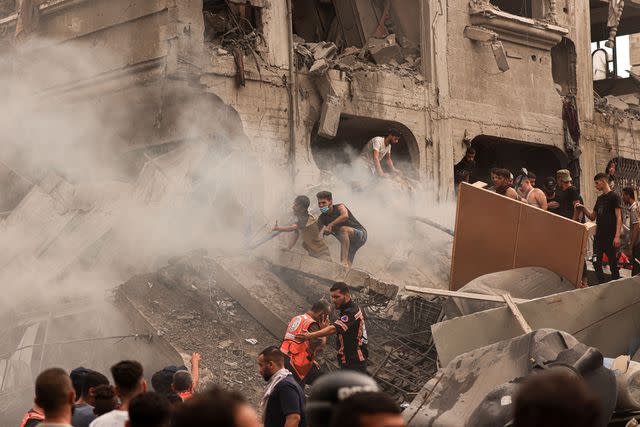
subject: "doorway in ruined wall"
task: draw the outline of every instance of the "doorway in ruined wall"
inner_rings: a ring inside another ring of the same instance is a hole
[[[536,186],[540,187],[545,177],[554,177],[557,170],[565,168],[567,164],[567,159],[564,153],[556,147],[530,144],[526,142],[482,135],[472,139],[471,146],[476,149],[476,163],[475,180],[490,183],[490,170],[495,167],[505,168],[511,171],[515,177],[520,174],[523,167],[537,175]]]
[[[390,129],[397,129],[401,134],[400,142],[392,147],[392,155],[395,166],[408,176],[418,179],[419,155],[418,145],[414,135],[407,127],[398,122],[358,116],[342,115],[340,121],[336,137],[332,139],[323,138],[317,134],[317,124],[314,129],[311,140],[311,149],[313,157],[319,169],[336,173],[353,164],[368,141],[372,138],[378,136],[385,136]]]

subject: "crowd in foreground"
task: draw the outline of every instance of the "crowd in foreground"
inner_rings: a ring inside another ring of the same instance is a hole
[[[323,376],[310,389],[308,400],[296,384],[299,405],[286,405],[266,392],[262,407],[262,421],[242,394],[216,386],[172,400],[163,392],[148,390],[140,362],[124,360],[110,367],[114,384],[97,384],[107,378],[95,371],[88,371],[84,377],[72,379],[62,368],[49,368],[39,374],[35,383],[35,405],[25,416],[22,426],[57,427],[78,427],[88,425],[92,427],[258,427],[262,425],[266,427],[402,427],[411,422],[409,414],[404,417],[396,401],[380,390],[372,378],[356,371],[339,371]],[[512,405],[513,421],[507,424],[516,427],[597,427],[602,417],[599,400],[580,377],[563,371],[549,370],[526,378],[511,402],[502,404]],[[261,352],[260,371],[266,379],[271,379],[284,369],[282,364],[283,354],[277,355],[278,350],[272,347]],[[76,399],[76,388],[79,384],[83,388],[80,397]]]

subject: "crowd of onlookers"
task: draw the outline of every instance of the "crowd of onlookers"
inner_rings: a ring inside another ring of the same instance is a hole
[[[123,360],[110,367],[113,384],[101,373],[83,368],[74,369],[70,375],[61,368],[49,368],[40,373],[35,382],[35,405],[26,413],[21,426],[58,427],[209,427],[342,427],[404,427],[410,420],[410,416],[402,414],[400,406],[392,397],[380,391],[375,381],[370,377],[359,372],[343,370],[324,375],[311,386],[308,398],[300,393],[298,406],[279,398],[273,399],[274,389],[268,383],[262,405],[262,420],[242,394],[215,386],[194,393],[192,381],[187,391],[177,383],[188,378],[189,372],[185,370],[174,371],[171,388],[167,392],[165,379],[173,367],[154,374],[155,378],[161,378],[159,387],[149,392],[141,364],[135,361]],[[551,370],[527,377],[512,400],[501,405],[512,405],[513,422],[509,425],[516,427],[596,427],[602,416],[600,403],[597,396],[579,376]],[[278,356],[276,347],[270,347],[261,353],[260,371],[267,380],[273,378],[273,370],[281,369],[282,353]]]
[[[636,200],[636,189],[632,187],[617,188],[615,180],[616,163],[610,162],[605,173],[597,173],[594,178],[595,189],[600,193],[592,210],[586,206],[578,188],[574,185],[570,170],[565,169],[557,170],[555,177],[547,177],[538,185],[535,172],[522,169],[520,175],[515,178],[510,170],[503,168],[494,168],[490,170],[490,184],[488,189],[505,196],[578,222],[595,221],[596,229],[594,237],[592,263],[599,284],[606,281],[603,265],[608,264],[612,280],[620,278],[619,268],[622,263],[632,268],[632,276],[640,273],[640,230],[639,210]],[[475,170],[475,150],[470,148],[463,159],[454,167],[456,184],[471,181]],[[583,286],[587,286],[586,280],[583,273]],[[586,274],[586,262],[584,268]]]

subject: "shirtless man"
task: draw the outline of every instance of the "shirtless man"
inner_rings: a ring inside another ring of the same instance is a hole
[[[518,190],[521,196],[521,200],[531,205],[539,208],[547,211],[547,200],[546,196],[543,191],[539,189],[532,186],[530,178],[526,175],[520,175],[516,181]]]

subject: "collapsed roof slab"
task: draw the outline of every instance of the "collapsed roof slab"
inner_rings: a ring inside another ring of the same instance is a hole
[[[633,277],[586,289],[578,289],[529,301],[518,305],[519,310],[533,329],[550,328],[565,331],[587,345],[598,348],[607,358],[629,353],[631,346],[637,345],[637,338],[640,334],[640,311],[637,307],[640,303],[640,277]],[[432,325],[432,331],[441,364],[447,364],[455,357],[466,352],[521,335],[522,331],[519,323],[507,306],[465,316]]]

